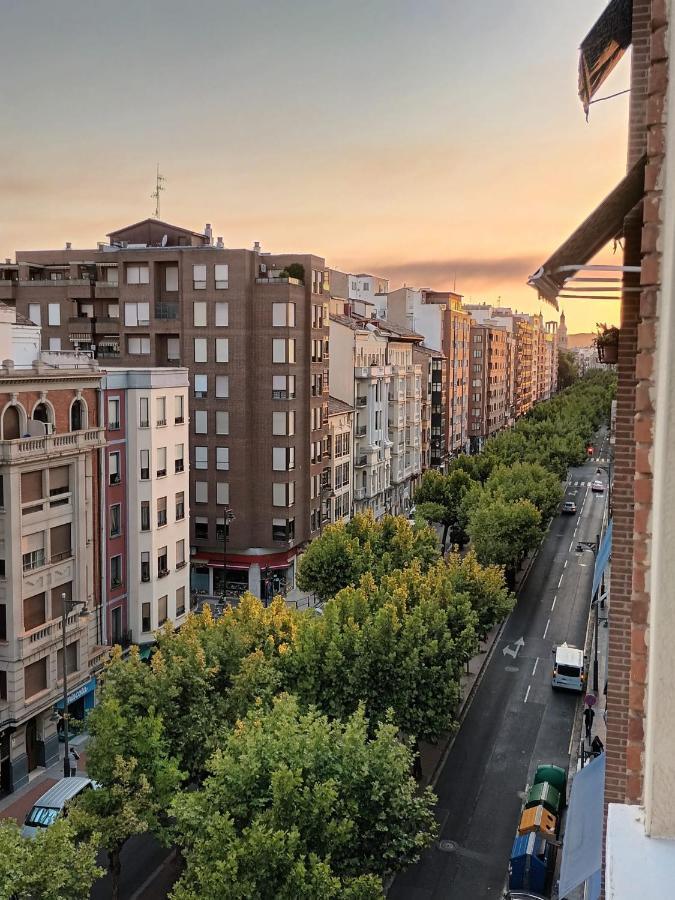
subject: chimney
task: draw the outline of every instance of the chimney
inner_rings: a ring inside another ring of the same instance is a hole
[[[224,237],[221,236],[217,237],[217,248],[222,249],[224,249],[224,243],[223,238]]]
[[[105,245],[104,242],[97,242],[97,245],[98,251],[103,251]]]
[[[65,247],[66,250],[70,250],[72,249],[72,245],[71,242],[66,242]]]
[[[5,263],[6,265],[10,265],[11,263],[11,258],[5,258]]]
[[[259,241],[255,241],[254,243],[253,250],[254,252],[259,253],[261,252],[261,246]]]
[[[208,240],[208,244],[211,245],[212,243],[212,227],[210,223],[205,224],[205,229],[204,233],[206,237]]]

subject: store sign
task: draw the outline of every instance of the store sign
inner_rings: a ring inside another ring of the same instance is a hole
[[[68,694],[68,705],[70,705],[83,697],[95,689],[96,681],[95,677],[91,679]],[[58,708],[63,708],[63,699],[57,703]]]

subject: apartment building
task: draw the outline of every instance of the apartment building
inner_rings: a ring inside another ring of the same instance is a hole
[[[78,715],[93,704],[96,671],[104,656],[99,569],[99,450],[105,446],[104,429],[98,425],[101,374],[94,360],[76,353],[39,353],[39,329],[17,323],[14,310],[0,307],[0,346],[4,359],[0,374],[0,792],[11,792],[27,783],[31,772],[56,762],[60,752],[53,707],[61,705],[64,665],[69,678],[69,714]],[[62,646],[62,617],[65,600],[66,608],[67,648],[64,661]],[[25,358],[30,345],[36,351],[31,364],[16,364],[15,356]],[[11,335],[23,330],[16,345]]]
[[[320,530],[320,481],[325,467],[323,453],[328,423],[328,297],[324,290],[324,259],[306,254],[271,255],[256,246],[251,250],[226,248],[221,237],[214,242],[210,225],[201,233],[151,219],[111,232],[97,248],[17,252],[16,263],[0,267],[0,300],[15,304],[18,312],[43,325],[43,345],[54,350],[69,347],[90,348],[103,365],[188,367],[190,379],[190,505],[193,511],[189,556],[193,565],[193,588],[216,595],[223,571],[223,528],[228,528],[227,591],[232,595],[248,589],[261,596],[260,570],[272,568],[280,591],[292,588],[297,551]]]
[[[431,429],[432,407],[432,352],[425,349],[420,344],[413,348],[413,363],[420,366],[421,378],[421,398],[420,415],[421,433],[420,456],[422,473],[431,467]]]
[[[352,312],[365,318],[372,318],[382,315],[382,303],[389,290],[389,281],[384,277],[366,273],[355,274],[345,273],[335,269],[328,269],[326,273],[327,289],[331,297],[340,299],[347,302],[347,310],[339,310],[349,315]]]
[[[328,410],[328,453],[330,460],[330,479],[328,483],[328,496],[323,498],[324,508],[322,513],[323,521],[327,520],[334,523],[351,519],[352,501],[352,459],[354,407],[334,397],[329,397]]]
[[[179,627],[189,610],[190,587],[189,550],[190,546],[189,509],[189,385],[187,368],[110,368],[102,377],[107,445],[104,477],[102,563],[106,601],[107,642],[126,645],[132,642],[142,645],[154,642],[153,632],[168,621]],[[220,500],[220,483],[216,481],[216,492]],[[205,490],[197,480],[197,491]]]
[[[510,355],[508,347],[510,336],[505,327],[474,323],[471,327],[471,396],[469,426],[472,452],[479,452],[487,439],[506,427],[508,403],[508,364]]]
[[[389,322],[403,326],[422,336],[425,347],[443,353],[447,367],[447,411],[445,416],[443,442],[450,456],[469,451],[469,433],[468,429],[470,317],[463,307],[461,295],[451,292],[442,292],[404,287],[390,293],[386,299],[386,317]]]

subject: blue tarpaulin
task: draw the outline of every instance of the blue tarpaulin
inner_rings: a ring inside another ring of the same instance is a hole
[[[602,840],[605,766],[605,754],[601,753],[577,773],[572,783],[570,800],[566,821],[559,886],[559,896],[561,900],[583,883],[587,882],[586,900],[600,900],[600,873],[602,862]]]
[[[593,583],[592,596],[594,598],[601,583],[603,575],[610,558],[612,545],[612,521],[610,521],[600,543],[600,547],[596,558]]]

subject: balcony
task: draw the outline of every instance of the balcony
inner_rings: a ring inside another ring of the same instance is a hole
[[[159,302],[155,304],[154,310],[155,318],[158,320],[177,320],[179,317],[179,306],[177,303]]]
[[[106,299],[113,300],[119,298],[119,285],[103,281],[97,281],[95,284],[95,299]]]
[[[355,500],[362,500],[366,498],[366,488],[362,487],[356,487],[353,492]]]
[[[0,463],[8,464],[26,461],[34,461],[42,458],[46,459],[66,453],[78,453],[106,446],[105,433],[103,428],[95,428],[86,430],[57,434],[47,435],[40,437],[19,438],[14,440],[0,441]]]
[[[71,288],[75,286],[79,287],[84,286],[89,287],[92,283],[90,279],[57,278],[53,279],[19,279],[19,284],[32,287],[58,286]]]
[[[359,437],[363,437],[366,435],[367,431],[367,425],[363,424],[365,425],[357,425],[355,431],[356,436]]]
[[[18,637],[19,649],[19,657],[24,658],[61,640],[62,628],[62,620],[58,618],[42,624]],[[68,634],[86,626],[78,613],[74,613],[67,618],[66,633]]]
[[[354,464],[354,468],[364,468],[367,464],[367,455],[363,454],[355,458]]]
[[[356,405],[358,408],[362,408],[366,407],[368,400],[367,396],[357,396],[356,399]]]
[[[267,277],[260,277],[256,278],[256,284],[266,285],[267,284],[281,284],[286,283],[290,285],[303,286],[303,282],[298,279],[286,276],[269,276]]]

